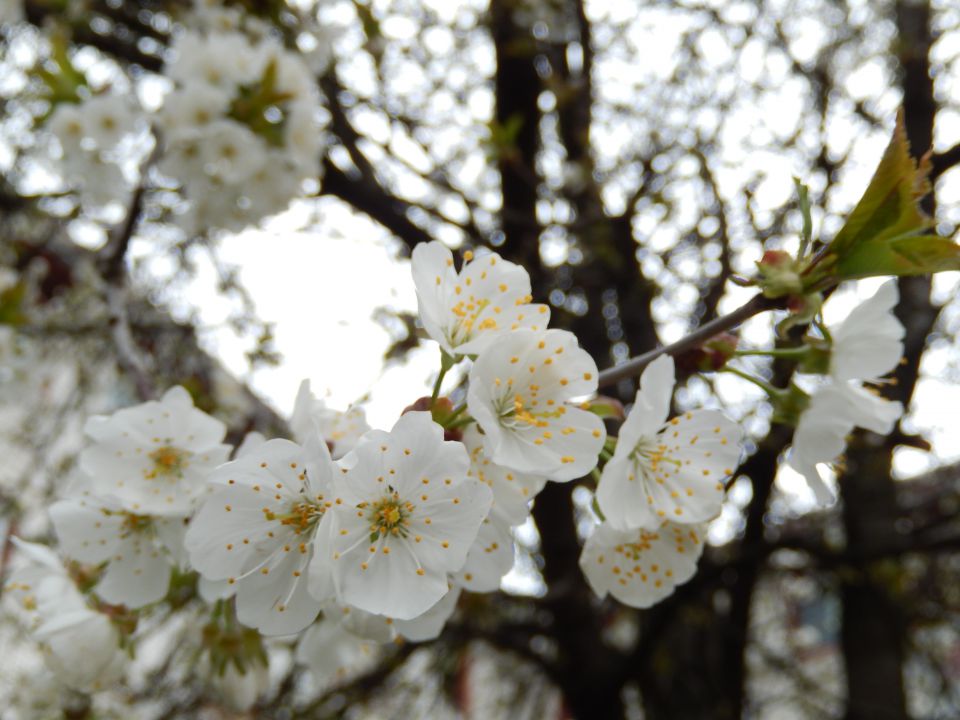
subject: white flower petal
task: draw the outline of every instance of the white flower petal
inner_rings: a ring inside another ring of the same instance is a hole
[[[169,585],[171,567],[161,550],[148,533],[134,533],[124,540],[111,559],[104,574],[95,588],[95,592],[108,603],[127,606],[133,610],[160,600],[165,596]]]
[[[873,296],[853,309],[846,319],[837,328],[830,330],[833,341],[830,365],[830,375],[837,381],[860,379],[865,380],[874,380],[892,371],[899,361],[903,351],[902,339],[905,333],[904,327],[892,312],[899,299],[896,281],[890,280],[882,285]]]
[[[672,357],[664,354],[652,361],[643,371],[633,407],[619,430],[617,449],[635,447],[641,438],[654,435],[666,421],[670,411],[672,396],[675,383],[674,364]]]
[[[325,619],[310,626],[305,632],[298,643],[295,655],[297,662],[305,665],[321,688],[326,688],[340,684],[373,667],[380,656],[377,645],[350,632],[340,623],[332,619],[326,619],[326,612]]]
[[[429,414],[413,412],[403,415],[389,434],[373,430],[364,436],[334,479],[338,503],[333,506],[332,556],[334,582],[342,602],[368,612],[406,620],[421,614],[440,599],[447,589],[447,573],[461,566],[493,499],[489,488],[468,476],[469,459],[462,443],[444,442],[442,429],[431,421]]]
[[[468,474],[486,484],[492,489],[494,499],[490,514],[504,524],[511,526],[522,524],[530,514],[529,503],[543,488],[547,481],[545,477],[516,471],[494,463],[487,455],[483,446],[483,437],[476,424],[471,424],[463,430],[463,442],[470,454],[471,466]]]
[[[66,556],[87,563],[100,563],[111,558],[119,542],[124,519],[123,515],[105,513],[102,507],[96,506],[81,498],[69,498],[57,502],[52,505],[49,512],[56,531],[60,546]]]
[[[460,273],[455,271],[451,252],[439,242],[419,244],[412,253],[412,269],[421,320],[429,335],[450,355],[471,355],[483,353],[504,334],[520,328],[544,330],[549,323],[549,307],[531,304],[529,276],[523,268],[505,260],[493,252],[473,260],[466,259]]]
[[[526,330],[518,330],[505,336],[478,358],[471,369],[468,396],[468,409],[484,432],[484,451],[494,463],[523,472],[543,475],[552,480],[563,481],[584,475],[594,467],[605,439],[605,430],[601,419],[570,403],[575,398],[591,394],[597,390],[597,369],[591,357],[578,347],[575,336],[565,331],[553,330],[538,333]]]
[[[597,491],[597,501],[608,523],[621,530],[640,529],[654,530],[666,520],[684,524],[699,523],[712,519],[720,512],[725,490],[724,479],[732,474],[739,462],[741,435],[739,427],[716,410],[701,410],[686,413],[673,419],[653,437],[636,435],[636,445],[625,445],[621,434],[613,459],[605,466]],[[636,405],[631,411],[631,415],[639,410]]]
[[[411,619],[423,613],[439,600],[447,590],[446,571],[421,566],[404,541],[394,542],[382,539],[378,545],[369,545],[375,550],[369,553],[367,544],[362,543],[358,551],[342,555],[334,561],[334,571],[341,597],[344,602],[371,613],[403,619]]]
[[[445,624],[455,610],[461,591],[459,587],[454,586],[436,603],[423,614],[411,620],[396,620],[394,624],[399,634],[414,642],[423,642],[435,639],[440,635]]]
[[[502,577],[512,569],[514,562],[514,544],[510,527],[488,518],[481,525],[477,538],[468,553],[464,566],[451,577],[460,586],[472,592],[492,592],[499,589]]]
[[[580,565],[590,585],[601,598],[609,593],[622,603],[639,608],[649,607],[673,593],[676,586],[689,580],[695,574],[697,561],[702,553],[704,533],[702,526],[678,525],[668,522],[656,531],[619,531],[605,524],[599,526],[587,540],[580,558]]]
[[[315,620],[321,608],[322,603],[314,599],[308,592],[305,574],[309,556],[295,551],[281,555],[276,563],[255,572],[238,582],[237,596],[237,616],[241,623],[256,628],[264,635],[287,635],[299,632]]]

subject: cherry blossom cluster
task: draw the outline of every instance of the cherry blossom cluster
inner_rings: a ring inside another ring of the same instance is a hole
[[[236,450],[224,443],[225,424],[196,408],[187,390],[174,386],[159,399],[88,420],[85,430],[92,443],[79,455],[79,474],[49,512],[65,564],[47,548],[18,540],[19,564],[6,583],[7,595],[46,650],[51,667],[72,687],[89,691],[120,676],[122,648],[134,642],[137,614],[165,601],[173,578],[195,577],[197,596],[211,607],[198,655],[212,681],[238,707],[250,706],[269,681],[263,638],[299,636],[295,659],[328,683],[374,663],[381,642],[435,639],[456,609],[461,592],[494,592],[514,564],[514,529],[528,521],[536,495],[550,482],[581,481],[594,491],[590,514],[597,519],[581,551],[580,566],[594,592],[637,608],[651,607],[692,577],[703,549],[707,524],[721,513],[727,483],[742,459],[742,429],[717,409],[671,412],[676,381],[673,357],[663,353],[644,369],[633,405],[611,437],[602,418],[597,365],[569,331],[549,328],[550,308],[534,302],[526,270],[490,251],[477,257],[467,251],[459,268],[449,248],[433,241],[415,247],[411,264],[422,326],[442,352],[433,395],[415,401],[388,431],[369,428],[362,408],[333,411],[303,381],[290,422],[290,440],[249,433]],[[769,390],[800,410],[789,463],[804,475],[821,502],[832,498],[816,467],[836,460],[854,426],[888,433],[903,408],[866,390],[897,364],[904,329],[892,313],[898,294],[890,281],[835,327],[816,322],[803,347],[790,349],[801,370],[825,376],[811,392]],[[461,383],[448,397],[441,393],[447,373],[462,364]],[[98,652],[77,663],[77,649],[93,644]]]
[[[301,193],[304,180],[319,177],[322,140],[319,96],[313,75],[300,56],[283,48],[274,38],[254,40],[239,30],[201,32],[190,30],[177,37],[172,46],[173,58],[164,71],[175,87],[166,97],[156,119],[165,148],[159,167],[164,174],[177,181],[189,203],[188,227],[199,229],[211,226],[239,230],[287,207],[290,201]]]
[[[124,198],[132,186],[132,178],[123,170],[131,155],[143,154],[141,148],[138,153],[135,140],[146,128],[145,116],[136,101],[125,95],[104,92],[88,97],[77,97],[76,102],[61,102],[54,107],[45,126],[56,141],[55,151],[64,181],[79,192],[81,202],[90,208],[98,208]]]
[[[466,406],[474,422],[463,435],[474,462],[472,472],[492,486],[496,500],[488,522],[495,528],[524,518],[525,504],[549,481],[568,481],[594,472],[603,454],[606,458],[595,495],[603,521],[586,542],[580,564],[593,589],[602,596],[609,593],[625,604],[647,608],[692,576],[703,547],[704,524],[719,514],[725,493],[724,480],[734,472],[741,455],[740,428],[716,410],[700,410],[668,420],[674,384],[673,360],[663,355],[644,372],[635,404],[615,438],[607,438],[605,424],[589,407],[599,385],[596,365],[570,332],[547,329],[548,307],[530,304],[530,281],[523,269],[492,254],[475,260],[468,258],[458,274],[449,251],[437,242],[415,248],[413,267],[423,325],[449,358],[472,356]],[[506,518],[501,510],[509,504],[515,510]],[[523,482],[519,508],[515,489]],[[513,502],[499,498],[511,490]]]
[[[185,17],[187,28],[174,36],[169,59],[162,72],[162,83],[169,88],[155,111],[141,105],[135,94],[109,85],[96,85],[62,46],[50,50],[56,71],[42,77],[49,85],[50,110],[41,123],[55,141],[51,145],[59,174],[89,212],[116,202],[124,203],[136,183],[178,188],[182,200],[173,205],[174,220],[190,234],[214,228],[238,231],[287,208],[293,199],[303,194],[306,181],[319,182],[322,173],[323,129],[325,118],[316,81],[330,60],[330,46],[324,30],[316,21],[308,22],[296,51],[286,49],[264,24],[220,3],[201,2]],[[154,163],[164,180],[149,171]]]

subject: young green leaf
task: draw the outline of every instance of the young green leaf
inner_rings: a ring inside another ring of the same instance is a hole
[[[837,255],[841,260],[866,243],[883,243],[890,240],[920,233],[931,225],[931,220],[919,207],[918,200],[931,191],[927,177],[931,166],[925,156],[918,165],[911,156],[901,111],[898,115],[893,136],[865,193],[829,246],[827,252]]]

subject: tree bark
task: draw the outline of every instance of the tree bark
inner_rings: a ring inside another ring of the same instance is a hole
[[[897,572],[899,560],[886,560],[886,567],[876,563],[867,566],[842,584],[843,618],[842,643],[847,675],[848,720],[883,720],[909,717],[903,678],[907,624],[904,608],[890,583],[881,582],[885,572]],[[896,488],[891,472],[896,433],[883,440],[862,433],[848,452],[848,466],[841,483],[844,524],[849,552],[870,554],[871,550],[897,541],[896,521],[899,516]],[[931,11],[929,3],[902,0],[895,5],[906,128],[913,152],[918,155],[930,148],[936,108],[930,71]],[[930,301],[930,278],[923,277],[900,280],[901,300],[895,312],[907,331],[904,341],[904,362],[895,373],[897,383],[886,395],[908,406],[917,381],[920,359],[938,314]],[[932,215],[936,209],[932,196],[925,201],[925,210]]]

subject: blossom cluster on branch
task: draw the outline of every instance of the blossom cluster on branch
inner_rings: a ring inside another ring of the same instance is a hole
[[[200,654],[213,682],[236,689],[234,703],[251,704],[267,678],[263,636],[299,637],[298,661],[336,679],[370,663],[376,643],[435,639],[456,610],[461,592],[495,592],[514,561],[513,529],[529,518],[532,501],[548,482],[594,481],[596,523],[583,546],[580,566],[594,592],[640,609],[654,605],[695,574],[708,523],[720,514],[726,490],[743,454],[741,427],[716,409],[691,410],[670,417],[676,375],[673,357],[662,353],[644,369],[635,400],[613,438],[601,416],[609,408],[597,395],[600,377],[595,363],[569,331],[549,328],[549,308],[533,302],[527,271],[493,252],[465,253],[459,270],[451,251],[437,241],[415,247],[411,264],[423,328],[440,347],[441,363],[433,394],[414,402],[388,431],[369,428],[361,408],[333,412],[302,383],[290,425],[292,440],[250,433],[236,450],[223,443],[226,426],[195,407],[187,390],[174,386],[159,399],[88,420],[85,430],[92,443],[80,456],[80,475],[49,511],[65,564],[49,548],[18,540],[19,566],[6,582],[7,594],[47,651],[51,667],[69,686],[92,691],[122,676],[122,647],[134,648],[138,616],[168,598],[172,583],[192,576],[210,615]],[[898,363],[903,329],[891,312],[898,295],[890,281],[833,329],[817,320],[804,345],[786,350],[802,371],[826,376],[810,395],[793,384],[786,391],[768,387],[773,404],[798,409],[791,465],[801,471],[822,503],[832,500],[815,466],[837,460],[854,425],[888,433],[903,408],[863,389]],[[441,393],[448,371],[467,364],[459,405]],[[76,652],[93,642],[98,651],[88,664],[74,662]],[[730,351],[730,360],[752,352]]]
[[[171,204],[172,220],[189,234],[202,234],[211,229],[239,231],[287,208],[292,200],[304,194],[305,183],[321,181],[325,117],[314,74],[323,70],[330,57],[319,49],[328,41],[318,24],[302,35],[318,48],[312,53],[291,51],[260,22],[229,11],[198,7],[190,16],[189,28],[172,37],[169,56],[156,85],[165,89],[162,95],[142,102],[135,94],[93,83],[59,39],[53,38],[48,69],[40,72],[49,108],[42,120],[43,130],[53,137],[55,168],[90,213],[114,203],[123,202],[135,186],[177,192],[180,198]]]

